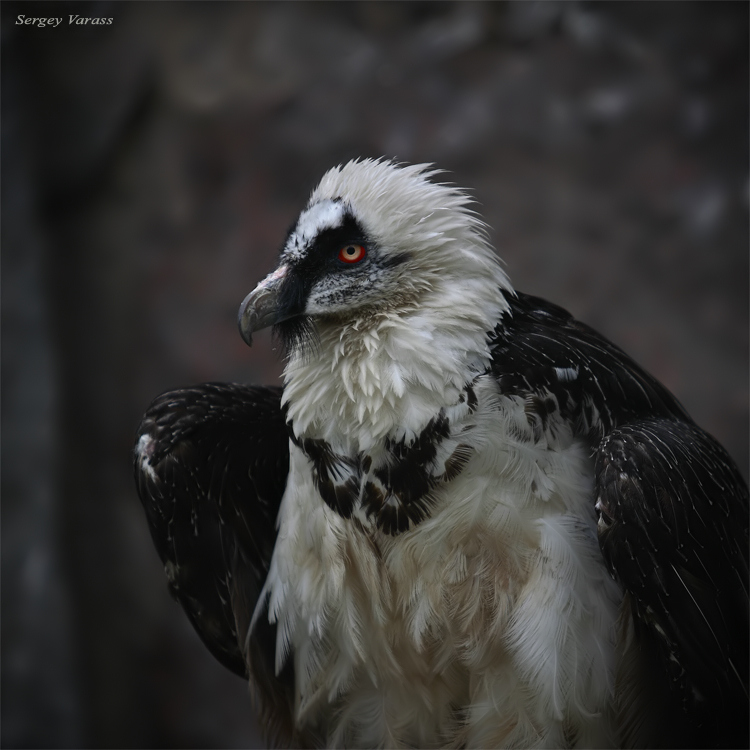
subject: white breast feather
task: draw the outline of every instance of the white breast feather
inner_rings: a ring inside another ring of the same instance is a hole
[[[293,445],[290,480],[281,508],[279,536],[267,585],[271,598],[271,619],[279,622],[278,665],[293,646],[297,680],[299,721],[321,714],[331,719],[333,744],[397,746],[400,741],[432,746],[465,729],[449,720],[454,706],[467,706],[472,730],[457,740],[472,746],[561,746],[567,726],[577,731],[581,745],[608,746],[612,741],[608,705],[612,690],[614,624],[620,594],[600,561],[592,511],[585,509],[591,496],[591,465],[585,447],[560,430],[552,452],[507,433],[508,421],[523,425],[522,401],[498,409],[498,396],[491,378],[479,380],[475,454],[462,473],[442,492],[433,515],[396,538],[377,534],[378,553],[357,530],[316,497],[308,459]],[[334,720],[336,699],[346,694],[348,709]]]

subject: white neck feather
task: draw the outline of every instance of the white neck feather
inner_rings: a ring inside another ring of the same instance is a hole
[[[388,436],[410,441],[442,407],[455,404],[465,384],[489,365],[488,333],[494,328],[500,315],[509,306],[501,289],[509,289],[508,281],[498,265],[497,273],[483,276],[439,284],[409,310],[387,311],[356,318],[349,323],[316,321],[320,341],[314,351],[293,354],[285,370],[284,399],[297,436],[324,439],[340,450],[351,452],[368,450]]]

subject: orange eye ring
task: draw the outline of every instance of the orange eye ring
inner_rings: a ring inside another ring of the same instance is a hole
[[[345,263],[352,264],[360,262],[364,258],[366,253],[365,249],[362,245],[354,244],[349,244],[344,246],[339,250],[338,257],[339,260]]]

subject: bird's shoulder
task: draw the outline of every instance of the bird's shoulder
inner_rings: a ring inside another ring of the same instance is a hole
[[[273,523],[288,472],[288,440],[281,405],[281,389],[226,383],[205,383],[164,392],[154,400],[145,413],[138,428],[134,456],[135,478],[146,512],[160,555],[166,554],[165,524],[174,525],[179,519],[174,515],[179,491],[187,492],[183,501],[218,518],[234,527],[233,516],[251,511],[252,502],[257,503],[262,518]],[[194,534],[200,533],[196,517],[189,519]]]
[[[503,395],[521,396],[548,416],[551,411],[574,426],[574,432],[595,442],[618,424],[646,415],[658,415],[684,420],[688,416],[677,398],[619,347],[559,306],[540,298],[518,292],[508,298],[509,307],[490,336],[491,370]]]

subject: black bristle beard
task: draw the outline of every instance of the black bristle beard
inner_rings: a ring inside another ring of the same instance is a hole
[[[311,316],[300,315],[288,319],[277,324],[273,328],[273,335],[280,340],[288,360],[293,355],[309,357],[317,350],[319,343],[319,338],[316,326]]]

